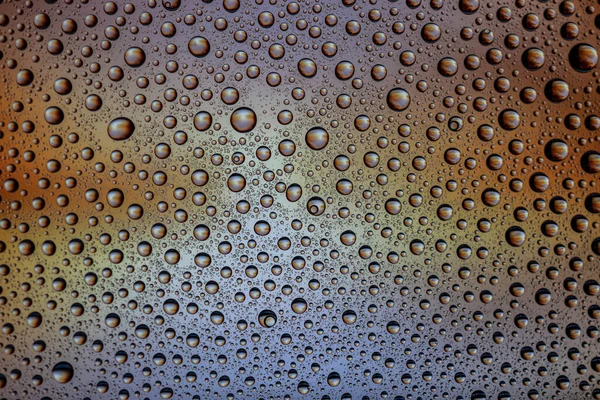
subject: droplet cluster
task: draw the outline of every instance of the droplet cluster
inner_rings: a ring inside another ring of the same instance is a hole
[[[477,400],[600,399],[600,16],[600,4],[592,0],[304,0],[0,0],[0,399],[194,399],[312,399]]]

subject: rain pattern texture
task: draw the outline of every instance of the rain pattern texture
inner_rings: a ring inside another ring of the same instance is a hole
[[[102,400],[206,399],[285,400],[571,400],[600,399],[600,16],[598,0],[305,0],[0,0],[0,400]]]

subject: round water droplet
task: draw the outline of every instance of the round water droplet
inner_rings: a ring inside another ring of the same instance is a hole
[[[131,47],[125,52],[124,59],[127,65],[134,68],[140,67],[144,64],[146,60],[146,56],[145,51],[138,47]]]
[[[190,53],[194,56],[199,58],[204,57],[210,52],[211,47],[209,41],[205,38],[201,36],[196,36],[189,40],[188,45],[188,49]]]
[[[240,133],[244,133],[249,132],[254,129],[257,123],[257,118],[255,112],[251,109],[246,107],[242,107],[237,109],[232,113],[230,121],[233,128]]]
[[[59,383],[63,384],[67,383],[73,379],[74,373],[74,368],[70,363],[66,362],[59,362],[53,367],[52,372],[52,378]]]
[[[311,128],[306,134],[305,137],[306,144],[313,150],[322,150],[328,145],[329,141],[329,136],[328,132],[324,129],[320,127]]]
[[[135,130],[135,126],[133,122],[128,118],[124,117],[120,117],[111,121],[107,129],[109,137],[115,140],[119,141],[129,139],[133,134]]]
[[[387,97],[387,103],[390,108],[395,111],[402,111],[409,107],[411,100],[410,94],[404,89],[395,88],[389,91]]]

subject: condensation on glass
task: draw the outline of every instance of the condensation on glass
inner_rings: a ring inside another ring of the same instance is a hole
[[[0,399],[405,399],[600,399],[600,135],[599,71],[600,5],[595,1],[363,0],[184,0],[97,1],[93,0],[3,0],[0,11]]]

